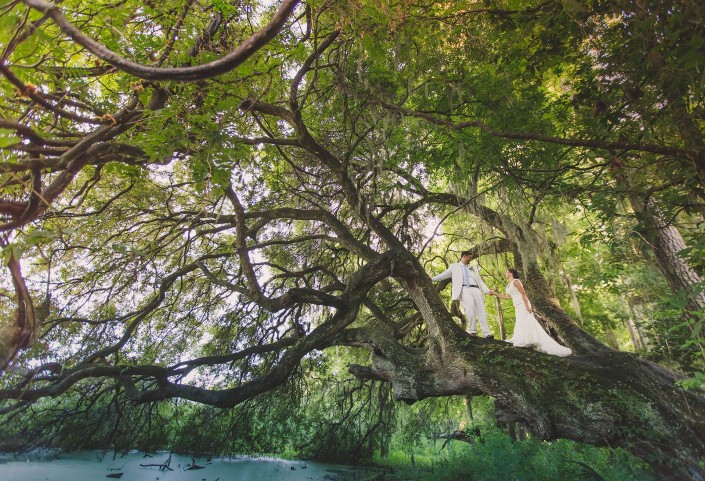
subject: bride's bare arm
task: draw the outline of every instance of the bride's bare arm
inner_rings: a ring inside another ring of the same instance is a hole
[[[511,298],[512,297],[507,294],[503,294],[496,291],[490,291],[492,292],[491,296],[495,296],[501,298],[499,299],[503,299],[507,300]]]

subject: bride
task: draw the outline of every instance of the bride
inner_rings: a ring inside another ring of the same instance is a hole
[[[522,283],[519,279],[519,272],[515,269],[508,269],[504,276],[510,281],[506,290],[507,294],[495,294],[502,299],[512,299],[514,305],[516,318],[515,327],[512,339],[508,340],[516,347],[532,347],[547,354],[564,357],[573,353],[570,349],[559,344],[544,331],[542,327],[533,315],[533,310],[523,287]]]

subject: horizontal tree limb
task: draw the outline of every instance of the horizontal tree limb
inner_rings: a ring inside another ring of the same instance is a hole
[[[51,17],[63,33],[101,59],[119,69],[139,78],[155,81],[166,80],[188,82],[206,79],[231,71],[246,60],[275,37],[283,27],[287,19],[300,0],[285,0],[267,25],[244,41],[230,53],[219,59],[199,66],[164,68],[147,66],[133,62],[122,57],[86,35],[71,23],[63,14],[57,4],[44,0],[23,0],[25,4]]]

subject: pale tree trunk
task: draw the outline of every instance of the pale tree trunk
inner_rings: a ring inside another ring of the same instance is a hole
[[[632,343],[635,349],[640,350],[645,348],[645,345],[643,341],[640,333],[635,323],[633,316],[630,315],[627,320],[626,324],[629,332]]]
[[[497,317],[499,328],[500,339],[505,341],[506,337],[506,328],[504,318],[504,314],[501,302],[499,297],[495,297],[497,308],[498,317]]]
[[[627,320],[626,323],[634,348],[638,350],[646,348],[642,334],[637,324],[637,315],[630,301],[628,301],[623,293],[620,293],[621,299],[628,312]]]
[[[578,301],[576,293],[573,287],[572,282],[569,276],[566,271],[562,269],[562,276],[570,295],[571,304],[576,313],[577,320],[582,324],[582,314],[579,301]]]
[[[619,350],[619,343],[615,333],[612,329],[605,328],[605,334],[607,343],[612,349]]]

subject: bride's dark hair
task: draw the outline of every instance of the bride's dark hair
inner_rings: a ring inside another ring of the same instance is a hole
[[[518,270],[511,268],[509,268],[508,271],[511,272],[515,280],[520,278]]]

